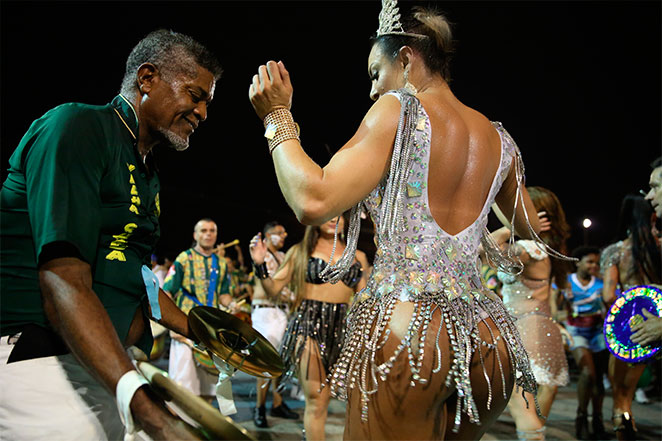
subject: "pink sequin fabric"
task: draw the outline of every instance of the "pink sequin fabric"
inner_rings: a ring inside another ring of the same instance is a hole
[[[517,319],[516,323],[522,340],[529,356],[532,369],[537,383],[541,385],[558,386],[566,386],[569,381],[569,370],[559,326],[552,320],[549,303],[550,289],[550,279],[534,280],[499,272],[498,277],[503,283],[502,291],[503,301],[510,313]],[[540,261],[549,259],[548,255],[529,240],[521,240],[516,243],[523,248],[533,259]]]
[[[346,400],[348,391],[357,388],[361,395],[362,419],[367,420],[370,398],[382,382],[388,381],[391,368],[398,357],[407,357],[411,373],[411,387],[429,381],[421,373],[424,357],[433,357],[436,366],[431,375],[440,374],[442,356],[452,358],[445,384],[457,388],[458,397],[454,430],[459,428],[461,414],[466,413],[472,422],[479,423],[480,419],[472,392],[470,368],[474,354],[478,358],[479,346],[495,347],[499,339],[503,339],[509,351],[509,359],[499,359],[501,374],[476,387],[491,388],[491,381],[504,382],[504,365],[509,364],[516,375],[516,383],[535,395],[536,387],[527,356],[515,324],[500,299],[482,284],[478,262],[478,248],[485,233],[489,209],[518,153],[517,146],[500,123],[493,123],[503,142],[500,163],[484,207],[475,222],[458,234],[450,235],[438,226],[430,212],[427,188],[431,130],[429,117],[417,99],[406,91],[392,92],[402,103],[401,122],[393,154],[409,155],[409,161],[401,162],[408,168],[402,170],[392,164],[389,174],[363,201],[377,229],[376,242],[378,247],[372,272],[366,288],[359,293],[348,315],[347,337],[340,357],[329,377],[332,395]],[[381,351],[390,333],[387,327],[396,302],[413,302],[415,306],[407,333],[393,354],[384,354],[384,363],[375,362],[375,354]],[[482,340],[478,331],[478,322],[489,316],[495,325],[491,327],[492,340]],[[393,234],[386,234],[382,217],[388,212],[395,213]],[[402,201],[399,209],[384,207],[388,200],[389,188],[397,188],[399,194],[391,200]],[[440,339],[442,327],[446,328],[450,339],[441,346],[452,349],[441,353]],[[435,339],[435,351],[425,351],[425,339]],[[431,318],[439,310],[442,320],[436,328],[431,325]],[[398,145],[399,140],[410,140],[410,145]],[[409,127],[414,133],[399,133]],[[399,175],[402,183],[394,187]]]

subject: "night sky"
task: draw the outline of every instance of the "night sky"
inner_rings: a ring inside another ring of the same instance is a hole
[[[174,255],[190,245],[193,224],[201,217],[213,217],[220,226],[220,242],[239,238],[246,253],[248,239],[267,221],[279,218],[289,230],[288,246],[301,238],[303,230],[280,194],[261,126],[247,99],[248,86],[259,65],[270,59],[285,61],[294,85],[293,116],[301,126],[303,147],[321,165],[352,136],[370,105],[367,66],[369,39],[376,30],[380,1],[342,2],[22,2],[1,2],[2,81],[1,98],[2,181],[6,176],[7,160],[32,121],[53,107],[64,102],[107,103],[118,93],[127,55],[140,38],[156,28],[168,28],[191,35],[217,54],[224,68],[208,118],[191,138],[191,147],[183,153],[157,148],[154,153],[161,177],[162,238],[157,251]],[[648,188],[649,163],[661,153],[661,9],[659,1],[644,2],[487,2],[467,1],[463,2],[401,2],[404,11],[414,4],[436,4],[455,25],[456,55],[451,65],[453,93],[464,103],[501,122],[519,144],[527,169],[527,184],[548,187],[559,196],[573,230],[570,248],[583,243],[582,218],[593,219],[588,242],[603,247],[614,238],[620,202],[625,194]]]

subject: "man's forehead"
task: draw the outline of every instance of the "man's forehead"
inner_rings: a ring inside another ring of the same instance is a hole
[[[181,86],[194,88],[206,95],[211,99],[213,96],[216,84],[216,80],[212,74],[207,69],[197,66],[195,75],[183,72],[178,74],[172,81],[173,84],[178,84]]]
[[[650,183],[655,182],[659,183],[662,179],[662,167],[656,167],[652,172],[650,178]]]
[[[217,229],[217,225],[213,222],[209,221],[200,221],[196,224],[195,229],[196,231],[200,230]]]

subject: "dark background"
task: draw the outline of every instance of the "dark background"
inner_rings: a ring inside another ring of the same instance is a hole
[[[108,103],[119,90],[127,55],[140,38],[161,26],[191,35],[216,52],[225,70],[205,124],[192,136],[190,149],[182,153],[157,148],[154,155],[161,174],[162,238],[157,251],[174,255],[190,245],[193,224],[201,217],[213,217],[220,226],[219,242],[239,238],[245,251],[248,240],[267,220],[280,219],[290,231],[288,246],[300,239],[303,231],[279,191],[260,124],[247,99],[248,85],[258,66],[270,59],[285,61],[295,87],[293,114],[301,127],[303,145],[310,156],[322,164],[351,137],[371,103],[367,70],[368,40],[376,30],[380,1],[339,2],[5,2],[1,2],[1,108],[2,180],[6,177],[7,160],[31,122],[56,105],[72,101],[94,104]],[[401,2],[403,12],[414,4],[437,4],[454,24],[457,51],[452,66],[452,90],[462,102],[503,123],[521,148],[527,169],[527,184],[548,187],[559,196],[573,231],[570,248],[583,243],[582,218],[594,220],[587,241],[602,247],[614,238],[620,202],[625,194],[648,188],[649,163],[661,153],[661,2],[506,2],[438,2]]]

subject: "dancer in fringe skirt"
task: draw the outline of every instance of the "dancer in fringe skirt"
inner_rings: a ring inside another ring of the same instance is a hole
[[[289,250],[277,273],[271,278],[261,270],[265,255],[264,244],[259,234],[253,238],[250,245],[251,256],[263,286],[269,295],[273,295],[289,283],[297,297],[280,352],[286,367],[280,384],[297,379],[303,390],[305,398],[304,428],[308,439],[324,439],[324,428],[330,396],[330,387],[325,387],[327,378],[340,354],[344,338],[346,313],[351,296],[366,286],[362,268],[369,267],[364,253],[358,251],[355,261],[339,283],[333,285],[322,280],[320,274],[328,265],[328,259],[335,246],[339,252],[344,249],[343,241],[333,242],[337,224],[335,219],[316,227],[310,226],[306,228],[304,239]],[[343,232],[344,218],[340,215],[337,228]]]

